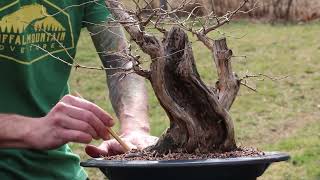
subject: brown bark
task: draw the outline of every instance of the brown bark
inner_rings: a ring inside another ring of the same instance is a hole
[[[218,150],[230,150],[236,147],[234,136],[234,131],[232,121],[226,110],[233,102],[237,90],[231,91],[228,85],[231,78],[227,77],[221,78],[221,87],[219,95],[222,98],[218,99],[216,94],[205,85],[200,78],[195,65],[192,49],[187,36],[183,30],[173,27],[169,33],[164,43],[164,48],[165,56],[157,61],[153,62],[151,66],[151,83],[156,95],[162,106],[166,111],[170,119],[170,127],[157,143],[152,149],[161,152],[165,152],[169,150],[173,151],[186,150],[190,152],[198,151],[203,152],[208,152]],[[226,51],[219,46],[216,46],[218,51],[219,57],[218,61],[220,62],[219,67],[221,76],[229,72],[227,69],[229,62],[223,63],[222,54]],[[220,100],[225,104],[220,104]],[[224,50],[221,53],[220,49]],[[216,44],[220,42],[219,39]]]
[[[222,107],[228,110],[232,107],[231,106],[235,99],[240,87],[240,82],[237,77],[235,73],[232,70],[231,62],[232,52],[227,46],[225,37],[221,39],[217,40],[214,41],[214,43],[212,52],[214,55],[214,60],[216,67],[219,79],[217,83],[217,89],[219,89],[219,101]]]
[[[209,89],[201,79],[197,71],[191,45],[188,40],[187,34],[181,29],[174,26],[162,41],[139,30],[139,26],[125,26],[127,31],[145,53],[149,54],[153,60],[150,66],[150,72],[147,76],[161,105],[165,110],[170,120],[170,126],[166,132],[162,135],[156,145],[148,149],[154,150],[160,153],[165,153],[170,151],[205,152],[220,150],[226,151],[234,149],[236,145],[234,137],[234,130],[232,121],[227,111],[231,106],[239,89],[239,83],[232,71],[230,60],[232,53],[227,47],[225,39],[216,40],[213,44],[206,44],[214,54],[215,63],[218,71],[219,80],[216,92]],[[130,16],[123,11],[119,3],[113,0],[107,0],[106,3],[110,8],[112,13],[119,21],[128,22],[128,20],[135,21]]]

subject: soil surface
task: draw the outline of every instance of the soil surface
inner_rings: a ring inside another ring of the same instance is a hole
[[[106,160],[192,160],[203,159],[224,158],[246,157],[255,157],[264,155],[264,152],[254,148],[242,147],[240,147],[232,151],[226,152],[214,152],[206,154],[198,153],[191,153],[193,154],[180,152],[174,152],[166,154],[159,154],[155,152],[146,151],[140,150],[131,150],[131,151],[124,154],[112,156],[105,157]]]

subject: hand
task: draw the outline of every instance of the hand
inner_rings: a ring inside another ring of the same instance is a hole
[[[106,126],[111,127],[114,123],[112,117],[96,105],[90,102],[80,98],[70,95],[66,95],[53,108],[45,117],[35,120],[30,131],[27,135],[26,139],[32,148],[39,149],[53,149],[58,147],[66,143],[71,142],[85,143],[87,144],[91,142],[92,138],[97,139],[101,138],[105,140],[110,139],[108,134],[106,130]]]
[[[94,158],[100,157],[103,156],[107,156],[119,154],[124,153],[124,149],[123,148],[115,139],[111,139],[111,140],[104,141],[101,145],[97,147],[92,145],[87,145],[85,149],[86,153],[90,156]],[[157,137],[149,135],[148,133],[142,132],[136,132],[132,131],[132,132],[127,133],[120,136],[123,141],[128,145],[130,149],[143,149],[147,147],[156,143],[158,139]]]

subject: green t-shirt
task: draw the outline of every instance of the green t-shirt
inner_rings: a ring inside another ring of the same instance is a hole
[[[74,58],[81,29],[86,22],[99,23],[106,21],[109,14],[103,0],[0,0],[0,7],[0,113],[18,114],[33,117],[41,117],[46,115],[50,110],[64,95],[68,93],[68,87],[67,83],[71,67],[53,58],[46,52],[37,47],[41,47],[55,56],[72,63],[72,59],[67,55],[66,50]],[[0,179],[42,179],[40,180],[49,179],[86,179],[86,174],[79,164],[79,157],[71,152],[70,148],[66,145],[54,150],[43,151],[24,149],[0,149]],[[58,40],[64,47],[60,47]]]

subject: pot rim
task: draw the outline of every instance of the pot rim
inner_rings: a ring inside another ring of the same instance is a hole
[[[105,160],[102,158],[96,158],[90,159],[84,162],[81,162],[80,165],[84,167],[94,167],[101,168],[105,167],[116,168],[152,168],[175,167],[191,167],[214,166],[237,166],[241,165],[260,164],[269,164],[275,162],[283,161],[287,161],[290,157],[287,153],[281,152],[273,151],[271,152],[265,152],[264,151],[265,155],[253,157],[247,157],[225,158],[199,159],[200,160],[158,160],[160,161],[152,160]]]

